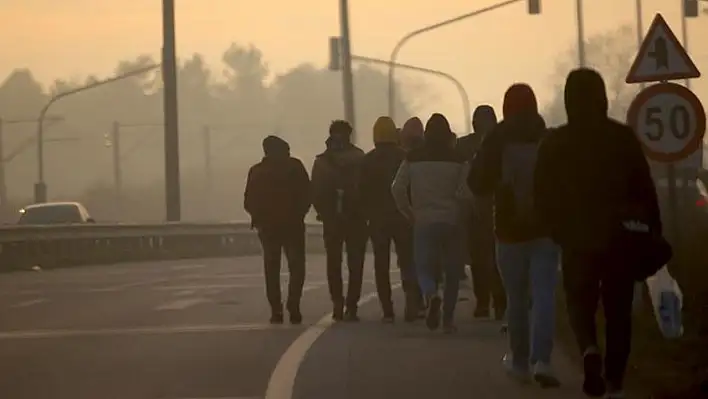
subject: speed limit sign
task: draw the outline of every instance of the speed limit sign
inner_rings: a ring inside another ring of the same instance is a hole
[[[676,162],[688,157],[700,148],[706,127],[706,116],[705,111],[699,99],[690,90],[683,86],[671,83],[662,83],[648,87],[640,92],[630,105],[627,116],[627,123],[632,126],[648,158],[661,162]]]

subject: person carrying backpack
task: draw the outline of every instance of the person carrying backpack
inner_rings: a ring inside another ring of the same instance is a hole
[[[289,280],[287,307],[291,324],[300,324],[302,320],[300,304],[305,278],[305,228],[304,219],[310,208],[309,178],[306,169],[299,159],[291,157],[288,143],[277,136],[268,136],[263,141],[264,159],[249,169],[244,196],[244,209],[250,214],[253,227],[257,229],[263,252],[267,296],[271,309],[271,323],[278,324],[283,323],[283,309],[280,285],[281,256],[283,249],[288,262]]]
[[[462,200],[470,196],[465,183],[467,172],[467,165],[464,159],[455,151],[453,143],[454,135],[446,118],[442,115],[436,113],[431,116],[425,128],[424,145],[409,152],[398,170],[391,189],[399,210],[414,225],[414,261],[417,272],[419,284],[428,305],[426,324],[432,330],[438,329],[440,322],[440,308],[442,304],[442,319],[444,332],[451,333],[457,330],[453,322],[464,258],[463,236],[461,222]],[[440,279],[436,275],[438,266],[442,266],[443,274],[445,280],[443,298],[439,297],[438,290]]]
[[[473,193],[479,196],[494,194],[495,218],[495,232],[497,239],[497,260],[507,296],[507,316],[510,353],[504,356],[503,363],[510,375],[522,382],[530,382],[531,376],[544,387],[554,387],[560,384],[551,369],[551,355],[553,347],[555,312],[555,297],[560,251],[538,222],[533,201],[534,170],[539,145],[547,130],[543,118],[539,115],[536,98],[531,88],[525,84],[514,84],[505,92],[503,108],[503,120],[485,137],[479,150],[472,161],[468,182]],[[529,289],[532,309],[529,315]]]
[[[366,246],[368,238],[366,220],[362,209],[359,185],[362,161],[365,153],[351,142],[352,127],[347,121],[337,120],[330,125],[329,137],[326,141],[326,150],[315,158],[312,170],[312,197],[313,205],[323,226],[323,231],[327,262],[327,276],[330,294],[333,304],[333,319],[337,321],[344,319],[348,321],[358,321],[358,304],[361,294]],[[346,298],[343,293],[342,270],[343,244],[346,248],[349,277]]]

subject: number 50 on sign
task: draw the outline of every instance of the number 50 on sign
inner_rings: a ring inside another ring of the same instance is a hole
[[[706,114],[698,98],[688,89],[683,86],[671,83],[661,83],[647,88],[640,92],[629,107],[627,121],[633,128],[646,154],[650,159],[661,162],[676,162],[688,157],[700,148],[706,127]]]

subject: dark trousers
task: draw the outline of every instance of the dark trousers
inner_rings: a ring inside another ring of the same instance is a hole
[[[368,241],[367,227],[365,222],[333,222],[323,222],[323,231],[326,254],[327,272],[327,277],[331,299],[335,303],[344,303],[349,311],[356,311],[361,295],[363,279],[363,271],[367,241]],[[342,266],[343,257],[343,245],[346,251],[349,276],[346,299],[343,295]]]
[[[597,338],[596,313],[600,300],[602,304],[606,322],[605,337],[605,378],[612,387],[621,389],[631,347],[632,321],[632,308],[634,289],[634,281],[621,275],[621,269],[626,266],[617,260],[622,258],[608,254],[583,254],[563,251],[562,259],[564,287],[570,323],[575,335],[581,354],[589,348],[598,346]]]
[[[413,265],[413,239],[412,228],[406,221],[369,221],[369,231],[373,247],[375,278],[378,296],[384,313],[389,314],[393,313],[392,295],[390,277],[391,243],[394,243],[404,291],[406,295],[407,305],[411,305],[413,300],[420,302],[421,295]]]
[[[289,273],[289,280],[287,306],[288,310],[299,310],[305,277],[305,227],[304,223],[284,226],[271,226],[259,228],[259,236],[263,251],[267,298],[273,311],[282,311],[282,305],[280,281],[281,261],[281,255],[284,250],[287,261]]]
[[[506,296],[504,288],[497,264],[496,255],[496,246],[493,228],[483,229],[473,221],[467,225],[468,243],[467,248],[469,252],[470,266],[474,291],[476,300],[476,305],[478,309],[489,309],[490,305],[490,300],[492,300],[496,311],[503,313],[506,309]]]

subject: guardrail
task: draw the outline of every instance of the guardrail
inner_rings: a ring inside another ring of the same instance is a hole
[[[260,254],[260,244],[256,232],[250,228],[250,223],[237,222],[216,224],[183,223],[141,224],[103,224],[24,226],[0,227],[0,271],[20,270],[38,266],[46,268],[139,261],[240,256]],[[309,251],[322,252],[323,248],[321,225],[307,224],[307,243]]]

